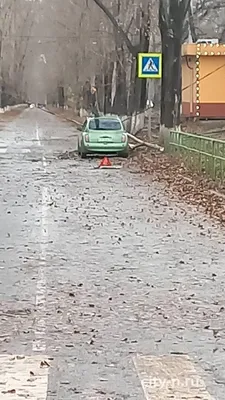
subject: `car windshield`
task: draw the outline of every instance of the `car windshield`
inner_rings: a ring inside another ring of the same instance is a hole
[[[100,119],[96,118],[89,121],[89,129],[92,130],[102,130],[113,131],[117,131],[122,129],[122,125],[121,125],[120,121],[119,121],[115,119]]]

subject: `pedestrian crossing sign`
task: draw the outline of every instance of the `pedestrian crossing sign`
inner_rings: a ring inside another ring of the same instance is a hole
[[[139,53],[138,56],[138,77],[141,78],[150,78],[152,79],[161,78],[162,74],[162,54],[160,53]]]

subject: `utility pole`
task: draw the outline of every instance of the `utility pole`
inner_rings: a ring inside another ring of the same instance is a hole
[[[148,113],[148,134],[150,141],[152,137],[152,86],[152,81],[150,78],[148,81],[148,108],[149,106]]]
[[[3,47],[2,44],[3,39],[2,30],[0,30],[0,108],[2,108],[2,93],[3,79],[2,75],[3,71],[3,65],[2,48]]]
[[[12,6],[12,22],[11,26],[12,42],[12,52],[13,52],[12,56],[11,73],[10,72],[12,83],[13,81],[13,87],[15,90],[16,74],[16,23],[17,7],[16,0],[14,0]]]
[[[148,132],[149,140],[151,140],[152,136],[152,109],[151,105],[152,101],[152,80],[150,79],[148,79],[148,108],[149,106],[148,113]],[[151,35],[149,31],[149,50],[148,48],[149,54],[151,51]]]

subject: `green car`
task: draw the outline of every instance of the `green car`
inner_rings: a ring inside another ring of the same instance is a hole
[[[88,117],[84,123],[83,126],[78,128],[81,132],[78,138],[78,153],[83,159],[88,155],[94,154],[111,155],[117,155],[122,157],[127,158],[129,154],[128,136],[123,126],[121,119],[117,116],[101,116],[97,117]]]

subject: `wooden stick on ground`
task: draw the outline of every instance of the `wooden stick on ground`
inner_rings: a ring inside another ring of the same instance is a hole
[[[152,148],[156,150],[160,150],[158,151],[163,152],[164,150],[164,148],[159,146],[159,145],[151,143],[145,142],[140,139],[136,138],[136,137],[129,133],[127,133],[128,137],[140,144],[147,147]]]
[[[140,145],[140,143],[136,144],[133,144],[129,143],[129,148],[132,150],[142,147],[146,146],[145,145],[141,143]]]

